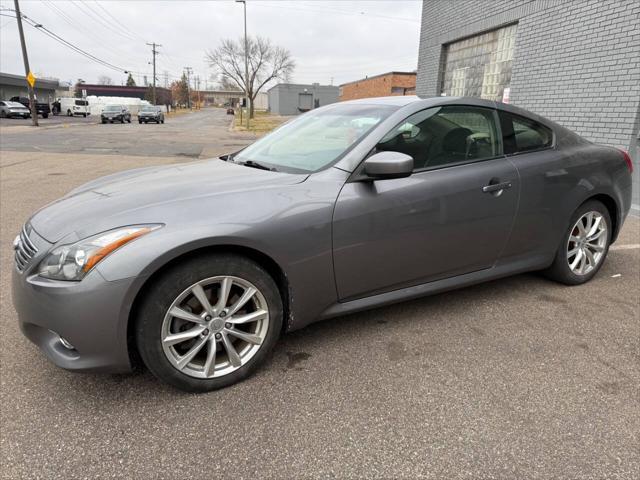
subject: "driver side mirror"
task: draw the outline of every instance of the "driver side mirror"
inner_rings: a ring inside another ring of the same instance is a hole
[[[401,178],[409,177],[412,174],[414,166],[414,161],[412,157],[403,153],[390,151],[384,151],[375,154],[365,160],[363,172],[369,179],[374,180]]]

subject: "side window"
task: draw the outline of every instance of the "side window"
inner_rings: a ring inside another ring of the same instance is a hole
[[[499,142],[493,114],[493,110],[479,107],[463,106],[447,106],[426,109],[411,116],[393,129],[377,144],[376,151],[398,151],[414,157],[414,169],[417,170],[486,159],[499,155]]]
[[[528,118],[505,112],[499,111],[501,126],[503,134],[504,151],[506,155],[542,149],[550,147],[553,142],[553,134],[551,130],[545,126]]]

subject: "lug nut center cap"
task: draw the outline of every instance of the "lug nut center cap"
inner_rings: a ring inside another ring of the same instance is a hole
[[[224,327],[224,321],[222,320],[223,319],[217,318],[212,321],[211,326],[212,330],[217,331],[215,332],[222,330]]]

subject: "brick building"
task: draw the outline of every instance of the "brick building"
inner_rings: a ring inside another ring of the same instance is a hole
[[[414,95],[416,84],[416,72],[389,72],[340,85],[340,101],[364,98],[379,97],[395,95]]]
[[[550,118],[593,141],[627,149],[635,162],[633,204],[637,213],[639,206],[639,161],[638,142],[640,114],[640,2],[632,0],[575,0],[564,2],[548,0],[485,0],[480,4],[475,0],[423,0],[423,8],[416,93],[422,96],[446,95],[459,96],[474,96],[508,102]]]

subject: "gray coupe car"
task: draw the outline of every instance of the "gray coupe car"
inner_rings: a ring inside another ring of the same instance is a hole
[[[16,239],[13,296],[22,331],[57,365],[71,370],[128,371],[136,350],[148,368],[160,379],[186,391],[207,391],[240,381],[260,365],[281,334],[320,320],[528,271],[543,271],[551,278],[568,285],[583,284],[598,272],[630,209],[632,163],[626,152],[594,144],[552,122],[513,106],[470,98],[391,97],[338,103],[310,111],[232,155],[186,164],[138,169],[101,178],[80,187],[32,215]]]

